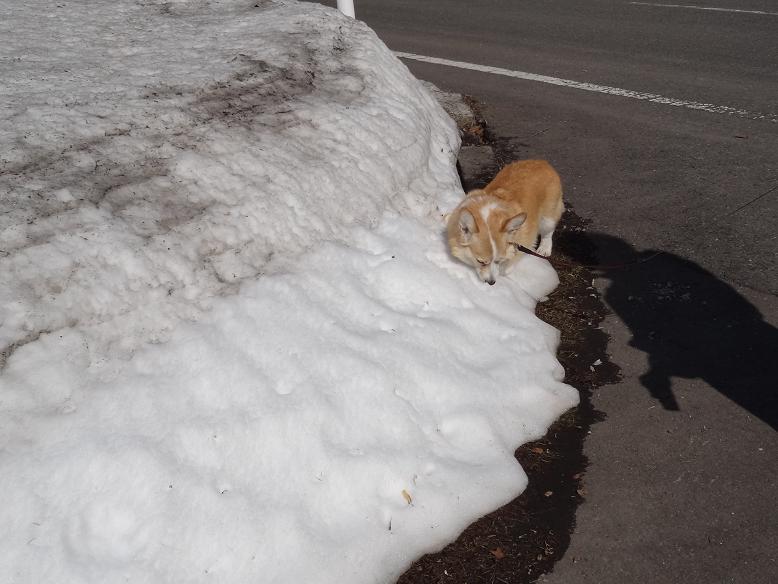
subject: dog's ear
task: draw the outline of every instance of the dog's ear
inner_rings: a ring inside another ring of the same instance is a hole
[[[473,234],[478,232],[477,224],[471,212],[465,209],[460,212],[458,223],[460,234],[460,240],[464,245],[469,244],[472,238]]]
[[[503,231],[510,234],[518,230],[524,223],[527,217],[527,213],[523,212],[506,221],[503,227]]]

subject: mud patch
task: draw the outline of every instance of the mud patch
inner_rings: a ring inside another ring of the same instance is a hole
[[[258,115],[272,113],[278,115],[290,112],[289,101],[314,92],[315,69],[314,54],[308,50],[302,50],[295,60],[301,66],[289,67],[280,67],[259,59],[255,59],[243,54],[237,55],[234,60],[240,63],[240,70],[229,79],[215,83],[199,92],[193,104],[199,123],[204,123],[214,119],[219,119],[228,126],[243,125],[250,128]]]

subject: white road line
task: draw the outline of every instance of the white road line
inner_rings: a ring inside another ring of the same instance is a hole
[[[665,4],[642,2],[628,2],[632,5],[649,6],[660,7],[694,9],[699,10],[714,11],[765,15],[778,16],[778,13],[756,10],[735,9],[714,7],[708,7],[692,5]]]
[[[720,114],[732,115],[755,120],[766,120],[774,123],[778,122],[778,114],[764,114],[721,105],[684,100],[666,97],[660,95],[577,81],[537,74],[439,58],[425,56],[402,52],[393,53],[401,58],[434,64],[454,67],[549,84],[582,90],[607,94],[646,101]]]

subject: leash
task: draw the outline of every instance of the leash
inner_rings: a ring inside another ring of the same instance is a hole
[[[531,250],[522,245],[515,243],[511,243],[518,251],[549,261],[550,263],[568,267],[583,267],[591,269],[607,270],[622,269],[634,265],[645,263],[664,253],[660,251],[655,252],[649,256],[628,262],[616,264],[579,264],[555,258],[546,257]]]

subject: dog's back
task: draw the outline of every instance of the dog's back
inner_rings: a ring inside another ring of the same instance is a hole
[[[510,206],[518,206],[522,212],[527,213],[527,224],[526,231],[534,237],[538,231],[540,217],[552,218],[557,224],[563,211],[561,179],[552,166],[545,160],[524,160],[511,163],[504,167],[487,186],[483,189],[486,193],[504,200]],[[529,243],[534,246],[534,239]]]

